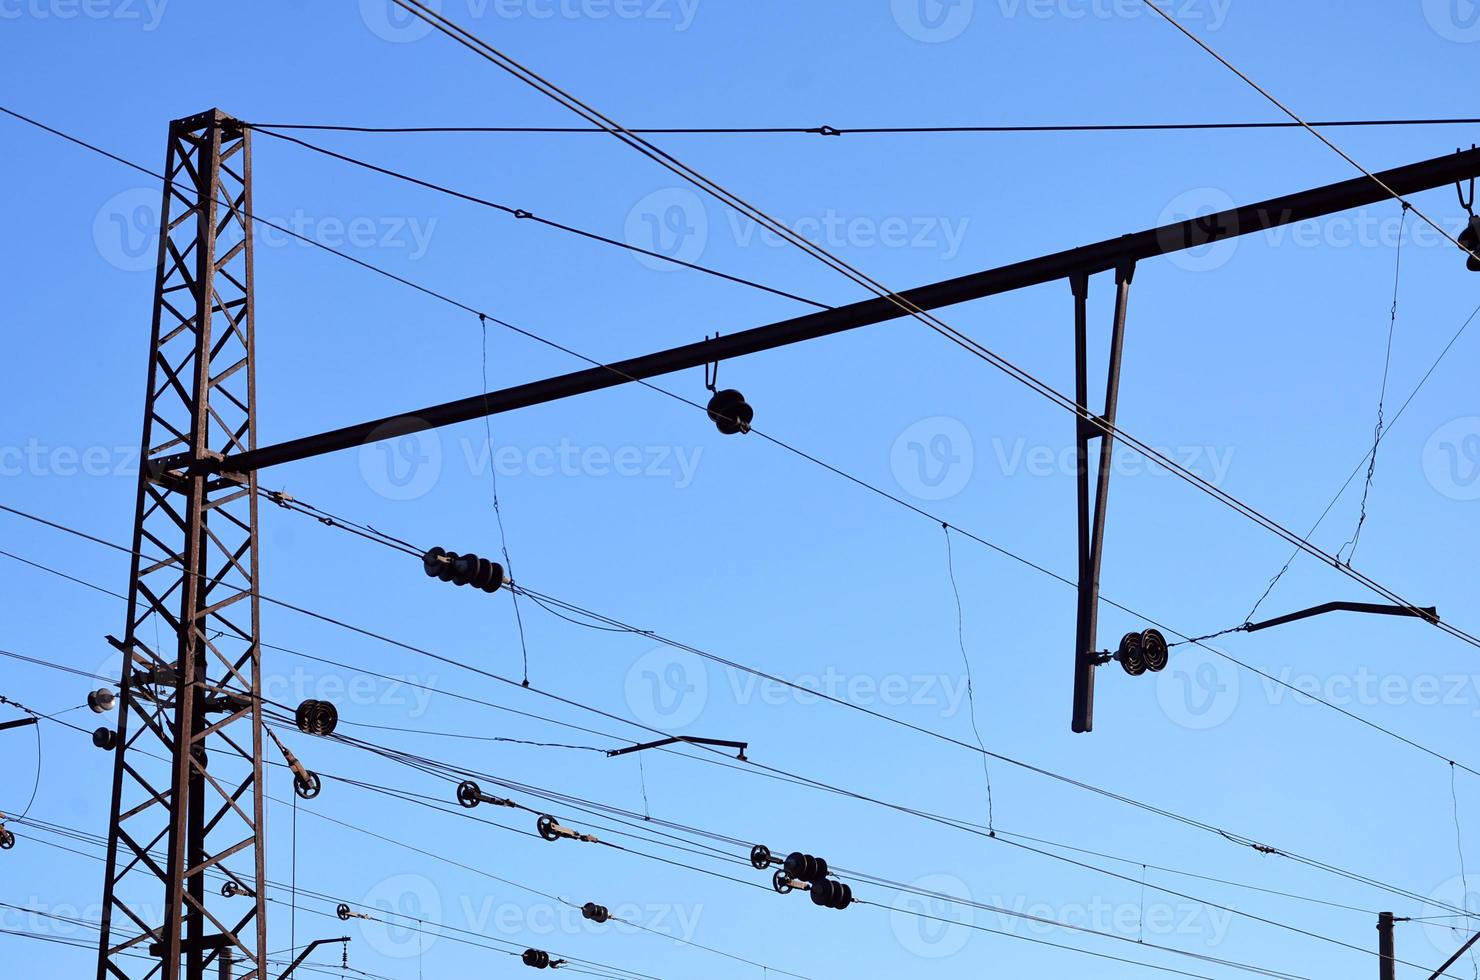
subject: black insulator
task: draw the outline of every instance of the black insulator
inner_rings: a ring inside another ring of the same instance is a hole
[[[87,694],[87,706],[95,713],[101,714],[113,709],[117,700],[114,692],[107,688],[101,688]]]
[[[522,962],[527,966],[534,968],[542,969],[549,968],[551,961],[550,954],[546,951],[534,949],[526,949],[521,957]]]
[[[758,844],[751,849],[750,860],[753,867],[759,870],[764,870],[770,867],[773,859],[769,848],[764,845]]]
[[[231,898],[238,894],[239,887],[235,881],[228,880],[221,885],[220,893],[224,898]]]
[[[92,741],[95,747],[105,750],[111,750],[115,748],[117,744],[117,735],[114,730],[106,727],[99,727],[92,734]]]
[[[460,554],[434,547],[423,555],[423,566],[427,575],[462,586],[470,586],[489,593],[496,592],[503,585],[505,576],[503,565],[472,554]]]
[[[1138,633],[1128,633],[1123,637],[1115,658],[1127,673],[1133,676],[1138,676],[1146,672],[1147,664],[1141,650],[1142,634]]]
[[[708,403],[707,411],[710,418],[722,434],[731,435],[749,433],[754,415],[754,408],[746,402],[742,393],[735,389],[725,389],[715,393]]]
[[[489,593],[495,592],[502,586],[504,578],[504,570],[501,564],[485,559],[480,558],[478,571],[471,584],[475,587]]]
[[[559,839],[560,835],[555,829],[556,822],[555,818],[549,815],[540,815],[537,820],[537,830],[541,837],[549,841],[555,841]]]
[[[352,913],[350,907],[345,903],[338,903],[336,910],[336,914],[341,921],[346,921],[351,917]]]
[[[13,833],[5,828],[0,828],[0,849],[8,850],[14,847],[16,838]]]
[[[317,773],[305,770],[304,776],[294,775],[294,791],[301,799],[310,800],[318,796],[321,790],[321,780]]]
[[[338,717],[337,709],[331,702],[315,699],[307,699],[300,704],[295,713],[295,719],[298,729],[307,734],[322,736],[331,735],[337,727]]]
[[[791,878],[782,870],[777,870],[773,877],[773,888],[777,893],[784,894],[790,893],[794,887]]]
[[[1471,254],[1467,258],[1466,266],[1469,271],[1480,272],[1480,259],[1475,258],[1480,255],[1480,216],[1472,215],[1467,226],[1461,233],[1458,239],[1459,244]]]
[[[458,786],[456,794],[458,802],[465,808],[475,808],[482,800],[481,789],[477,783],[471,780],[461,782]]]
[[[582,914],[584,918],[600,923],[608,922],[609,916],[609,910],[604,906],[589,902],[582,907]]]
[[[824,879],[812,885],[810,896],[814,904],[839,910],[846,909],[852,902],[851,886],[831,879]]]
[[[1163,671],[1169,662],[1169,648],[1165,637],[1158,629],[1149,628],[1140,635],[1140,652],[1148,670],[1155,672]]]

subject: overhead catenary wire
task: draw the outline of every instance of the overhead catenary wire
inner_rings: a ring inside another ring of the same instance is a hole
[[[342,777],[329,777],[334,778],[356,785],[360,785],[365,788],[374,790],[380,792],[390,792],[385,787],[354,780],[346,780]],[[1192,896],[1188,896],[1183,893],[1173,891],[1163,888],[1158,888],[1157,890],[1168,892],[1170,894],[1176,895],[1180,897],[1187,898],[1194,901],[1202,901]],[[1094,866],[1087,865],[1077,862],[1070,862],[1077,864],[1081,867],[1091,870],[1104,872],[1104,869],[1095,868]],[[385,754],[384,751],[379,749],[378,747],[372,746],[368,743],[360,743],[363,747],[367,747],[377,751],[379,754]],[[1272,924],[1278,924],[1280,923],[1275,923],[1271,920],[1264,919],[1256,916],[1254,918],[1259,921],[1269,922]],[[1302,930],[1296,929],[1295,931],[1308,935],[1315,935]],[[1237,914],[1246,914],[1244,913],[1238,913],[1238,910],[1230,909],[1228,910],[1234,912]],[[1213,903],[1217,908],[1228,908],[1225,906],[1217,905]],[[522,789],[530,789],[526,787],[519,787]],[[519,786],[519,784],[508,784],[510,785]],[[1125,877],[1123,876],[1113,875],[1117,877]],[[1028,850],[1034,850],[1036,849],[1028,848]],[[499,784],[498,783],[495,779],[495,784]],[[406,762],[411,760],[402,760]],[[401,795],[393,793],[392,795]],[[697,832],[704,833],[701,831],[695,831]],[[502,826],[496,824],[494,826]],[[694,869],[698,871],[702,869]],[[729,877],[725,876],[721,875],[721,877]],[[728,839],[733,840],[733,837]],[[1038,853],[1045,853],[1043,852],[1035,852]],[[492,778],[491,776],[486,778]],[[455,810],[450,812],[456,812]],[[676,826],[682,826],[681,824]],[[675,826],[670,824],[669,824],[671,826]],[[1126,880],[1131,880],[1127,878]]]
[[[1368,458],[1368,467],[1360,503],[1358,516],[1352,536],[1337,552],[1338,559],[1350,547],[1345,560],[1348,564],[1354,555],[1367,517],[1367,506],[1376,471],[1378,453],[1385,424],[1384,414],[1392,357],[1393,343],[1397,320],[1403,239],[1409,205],[1403,201],[1395,251],[1392,297],[1380,388],[1373,434],[1373,443]]]
[[[1263,887],[1244,882],[1239,882],[1160,865],[1150,864],[1141,859],[1112,855],[1104,852],[1005,830],[999,827],[994,829],[997,837],[1014,838],[1057,848],[1084,853],[1093,856],[1153,869],[1172,874],[1279,896],[1291,899],[1353,911],[1368,915],[1376,914],[1368,910],[1312,897]],[[75,670],[64,665],[16,654],[12,651],[0,650],[0,655],[43,666],[104,681],[109,679]],[[424,735],[460,738],[492,738],[498,741],[508,741],[516,743],[545,746],[550,743],[538,743],[514,739],[504,739],[492,736],[470,736],[424,729],[394,728],[392,730]],[[463,695],[453,695],[458,699],[527,716],[528,713]],[[553,724],[590,732],[590,729],[541,716],[532,716]],[[664,826],[673,826],[688,830],[693,830],[654,817],[649,813],[643,813],[643,819]],[[270,647],[293,655],[315,660],[322,659],[290,648]],[[697,757],[681,753],[675,753],[686,759],[723,765],[724,761]],[[366,727],[378,729],[389,729],[393,727],[362,723],[341,719],[342,724],[362,725]],[[761,771],[753,771],[758,775],[781,779],[786,782],[798,782],[794,779],[780,777]],[[360,667],[335,661],[328,662],[347,669],[364,670]],[[593,747],[577,746],[558,746],[574,748],[590,748],[594,751],[602,751]],[[953,821],[964,828],[972,826],[964,821]],[[433,690],[410,682],[404,682],[429,691]],[[743,843],[737,839],[723,838],[732,843]],[[615,742],[617,736],[607,736]],[[380,677],[388,676],[368,672]],[[987,830],[984,826],[977,829]]]
[[[491,773],[472,771],[465,767],[447,763],[380,745],[353,740],[344,740],[355,746],[431,774],[440,774],[449,781],[476,776],[504,789],[537,795],[568,805],[579,803],[635,818],[640,815],[622,809],[562,795],[551,797],[539,788],[501,779]],[[1224,911],[1264,924],[1288,930],[1304,936],[1335,944],[1369,956],[1370,950],[1282,922],[1182,892],[1153,884],[1152,889],[1168,895]],[[1019,848],[1038,855],[1064,861],[1077,867],[1113,877],[1128,883],[1136,883],[1134,878],[1025,845],[1015,844]],[[665,821],[666,826],[680,827],[686,831],[734,844],[742,842],[737,838]],[[833,869],[845,877],[857,875],[839,865]],[[882,879],[875,879],[908,891],[913,887]],[[944,900],[952,900],[945,896],[915,890],[915,893]],[[994,907],[983,906],[986,910],[1009,915],[1017,914]],[[619,821],[629,826],[641,827],[629,821]],[[989,829],[987,836],[995,837],[995,833]],[[531,808],[521,807],[532,812],[539,812]],[[335,735],[338,742],[343,737]],[[1147,883],[1141,879],[1142,888]]]
[[[565,346],[508,322],[493,317],[444,293],[253,215],[247,215],[253,220],[281,231],[363,268],[469,313],[491,320],[525,337],[597,366],[615,369]],[[1404,742],[1442,761],[1449,762],[1450,758],[1318,696],[1302,691],[1287,681],[1253,667],[1213,647],[1207,646],[1202,640],[1234,631],[1232,629],[1193,637],[1162,624],[1102,595],[1100,600],[1131,615],[1145,619],[1226,660],[1271,682],[1289,689],[1377,731]],[[760,437],[861,487],[877,494],[935,523],[946,523],[937,516],[816,456],[752,427],[751,431]],[[83,140],[1,106],[0,111],[61,138],[161,180],[162,175]],[[1074,586],[1073,581],[962,528],[955,527],[965,537],[1051,577],[1070,587]],[[1431,365],[1417,387],[1409,394],[1409,402],[1433,373],[1474,317],[1473,312]],[[644,379],[629,378],[652,390],[703,411],[703,406]],[[1295,546],[1292,558],[1302,552],[1318,553],[1307,540],[1314,531],[1314,526],[1305,538],[1292,540]],[[1288,561],[1264,591],[1266,598],[1290,564]],[[1317,527],[1345,489],[1345,484],[1317,522]],[[1466,771],[1479,775],[1477,771],[1465,766]],[[1340,569],[1340,562],[1332,559],[1332,563]],[[1347,483],[1356,476],[1356,468]],[[1448,631],[1449,624],[1439,624]]]
[[[1217,121],[1150,123],[977,124],[856,127],[812,126],[726,127],[633,127],[626,131],[641,135],[816,135],[820,136],[964,134],[1145,132],[1295,129],[1303,124],[1280,120],[1263,121]],[[603,127],[436,125],[388,126],[312,123],[253,122],[245,124],[255,129],[343,132],[366,134],[605,134]],[[1472,125],[1480,124],[1480,117],[1343,119],[1313,121],[1309,125],[1320,128],[1362,128]]]
[[[1087,956],[1108,962],[1116,962],[1162,973],[1206,980],[1217,980],[1205,974],[1193,973],[1168,966],[1146,962],[1099,951],[1069,945],[1005,930],[996,929],[973,922],[945,919],[917,909],[894,909],[895,912],[933,921],[941,922],[969,929],[973,931],[986,933]],[[1185,954],[1203,961],[1217,963],[1262,976],[1304,980],[1295,975],[1253,966],[1239,965],[1233,961],[1224,961],[1191,952]],[[801,976],[771,967],[767,971],[789,976]],[[669,933],[657,932],[661,937],[676,938]],[[1174,947],[1153,947],[1154,948],[1176,951]],[[330,913],[308,910],[316,914],[326,916]],[[628,919],[626,924],[644,928]],[[77,851],[71,852],[83,856],[93,856]],[[391,843],[402,843],[388,838],[382,838]],[[876,904],[857,900],[860,905]],[[349,829],[357,829],[352,825],[344,824]],[[414,931],[417,926],[405,926]],[[441,924],[438,928],[452,928]]]
[[[1211,902],[1180,892],[1152,885],[1155,889],[1176,897],[1207,905],[1266,924],[1288,929],[1304,936],[1322,940],[1367,955],[1375,955],[1368,949],[1270,919],[1253,915],[1231,907]],[[416,762],[416,756],[398,759],[423,771],[433,772],[442,771],[447,778],[452,779],[472,775],[490,780],[493,785],[529,792],[535,788],[499,780],[487,773],[480,773],[426,759],[421,760],[426,766]],[[1040,923],[1054,925],[1074,931],[1134,942],[1127,937],[1106,933],[1102,931],[981,903],[965,900],[965,904],[1002,915]],[[877,884],[900,891],[962,905],[963,900],[887,879],[851,871],[841,867],[834,867],[838,874]],[[1221,959],[1215,957],[1209,961],[1242,969],[1250,969],[1263,975],[1288,977],[1293,975]],[[355,743],[359,747],[390,758],[397,754],[392,749],[388,754],[384,747],[365,743]],[[1155,944],[1144,944],[1149,947],[1200,958],[1199,954]],[[445,805],[445,801],[429,800],[431,807],[451,813],[458,813]],[[381,784],[351,782],[364,788],[378,791],[387,789]],[[694,832],[732,841],[737,840],[691,828],[685,828]],[[1101,869],[1078,862],[1071,862],[1082,868],[1106,873]],[[1131,883],[1135,880],[1126,876],[1113,875]],[[1033,848],[1026,848],[1034,853],[1045,854]],[[540,812],[532,808],[521,807],[532,812]],[[568,805],[572,800],[566,799]]]
[[[1265,854],[1277,855],[1338,876],[1407,897],[1416,897],[1415,893],[1282,848],[1276,848],[1175,811],[1154,805],[998,753],[986,752],[988,757],[1216,836],[1241,847],[1248,847]],[[515,680],[298,605],[258,594],[261,599],[347,630],[511,686],[530,691],[542,697],[665,737],[671,737],[671,733],[535,687],[525,687]],[[748,759],[747,766],[795,779],[802,783],[958,828],[969,829],[969,824],[944,818],[910,807],[885,801]],[[968,743],[898,719],[897,724],[974,752],[981,751]],[[128,553],[130,549],[84,533],[87,538]],[[887,719],[891,717],[861,706],[855,706],[859,710]],[[627,628],[654,639],[662,639],[656,633]],[[600,619],[600,614],[573,607],[584,615]],[[0,509],[30,517],[1,503]],[[66,526],[43,520],[49,525],[66,531]],[[720,754],[704,746],[697,746],[714,754]],[[739,669],[754,670],[738,665]]]
[[[1480,262],[1480,257],[1460,242],[1439,224],[1391,188],[1380,178],[1317,129],[1314,124],[1305,121],[1284,103],[1186,27],[1172,14],[1151,0],[1141,0],[1142,5],[1156,14],[1234,74],[1291,120],[1293,124],[1309,132],[1349,164],[1376,184],[1393,199],[1403,205],[1464,253]]]
[[[830,253],[681,161],[622,126],[419,0],[392,0],[396,4],[503,71],[591,123],[603,127],[612,136],[704,192],[758,223],[830,268],[863,287],[1018,382],[1111,437],[1118,438],[1135,451],[1256,524],[1329,563],[1336,570],[1392,602],[1417,612],[1419,606],[1303,539],[1283,525],[1138,438],[1108,423],[1037,377]],[[1430,621],[1434,626],[1479,649],[1480,638],[1445,621]],[[1457,241],[1415,207],[1414,212],[1460,247]],[[1377,178],[1373,177],[1393,197],[1403,200]]]
[[[305,148],[328,157],[444,195],[503,213],[523,221],[527,221],[705,274],[820,309],[831,309],[829,305],[702,264],[685,260],[547,218],[529,210],[510,206],[389,168],[290,136],[261,125],[251,127],[255,131]]]

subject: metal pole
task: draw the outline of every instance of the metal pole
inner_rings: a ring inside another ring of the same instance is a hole
[[[1394,927],[1394,915],[1390,912],[1380,912],[1378,918],[1379,950],[1379,980],[1396,980],[1393,927]]]
[[[1079,591],[1077,597],[1075,659],[1071,729],[1077,733],[1090,731],[1093,723],[1095,664],[1092,658],[1096,639],[1089,633],[1090,611],[1087,604],[1088,590],[1086,586],[1091,576],[1091,525],[1089,463],[1089,444],[1092,426],[1083,416],[1088,414],[1087,329],[1088,276],[1081,273],[1070,278],[1074,300],[1076,372],[1076,403],[1081,417],[1076,419],[1077,546]]]
[[[1082,566],[1079,583],[1080,644],[1076,652],[1072,730],[1078,733],[1090,732],[1093,726],[1094,647],[1096,643],[1100,577],[1113,452],[1113,447],[1129,291],[1134,272],[1134,263],[1116,269],[1116,296],[1108,363],[1104,412],[1099,421],[1079,419],[1080,437],[1087,444],[1088,438],[1099,437],[1098,469],[1093,514],[1087,542],[1087,559]],[[1087,493],[1087,476],[1085,472],[1081,482],[1081,493]],[[1082,359],[1077,374],[1086,369]],[[1077,331],[1076,349],[1082,348]],[[1081,539],[1082,556],[1086,542]]]

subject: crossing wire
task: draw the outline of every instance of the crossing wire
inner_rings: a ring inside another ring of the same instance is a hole
[[[1260,670],[1202,641],[1240,629],[1236,627],[1196,637],[1181,632],[1101,595],[1101,601],[1195,644],[1207,652],[1393,738],[1448,764],[1454,760],[1334,703],[1300,689],[1285,680]],[[619,373],[614,368],[535,333],[489,315],[448,295],[254,215],[247,215],[254,221],[264,224],[370,271],[459,309],[494,322],[518,334],[589,363]],[[935,523],[947,523],[939,517],[910,502],[759,429],[751,428],[755,435]],[[164,177],[136,163],[0,105],[3,113],[160,180]],[[1254,610],[1263,602],[1295,557],[1303,552],[1317,553],[1308,540],[1356,475],[1361,462],[1305,537],[1295,541],[1291,558],[1269,584]],[[1073,588],[1073,581],[960,527],[954,528],[965,537]],[[1431,376],[1480,310],[1478,306],[1445,346],[1403,405],[1404,410]],[[622,374],[624,378],[704,412],[705,407],[653,383]],[[1476,770],[1460,764],[1469,773],[1480,775]]]
[[[603,128],[618,140],[776,234],[830,268],[898,307],[901,311],[1081,420],[1101,430],[1107,439],[1118,438],[1135,451],[1251,521],[1333,566],[1337,571],[1389,600],[1418,614],[1418,605],[1312,544],[1283,525],[1138,438],[1107,422],[1039,378],[853,267],[661,149],[641,138],[433,9],[416,0],[392,1],[487,61],[576,114]],[[1480,648],[1480,637],[1440,620],[1429,620],[1432,625],[1474,647]],[[1415,207],[1413,212],[1454,241],[1445,231]]]
[[[1169,809],[1141,801],[999,753],[985,751],[987,757],[1216,836],[1238,846],[1250,848],[1264,854],[1277,855],[1336,876],[1418,900],[1423,900],[1418,894],[1304,855],[1263,843]],[[521,682],[328,615],[258,593],[261,600],[396,647],[572,707],[667,738],[674,737],[671,733],[533,686],[524,686]],[[967,829],[969,825],[900,804],[892,803],[748,759],[746,765],[830,792],[914,815],[948,826]],[[850,706],[923,734],[974,752],[982,751],[966,742],[860,706]],[[125,553],[133,554],[127,547],[42,519],[44,524],[74,533]],[[689,652],[712,657],[698,648],[668,640],[653,632],[626,627],[630,630]],[[717,662],[752,672],[751,668],[717,657]],[[32,517],[2,503],[0,510]],[[601,614],[572,607],[585,615],[597,617]],[[713,755],[724,755],[709,747],[699,746]],[[825,699],[827,694],[809,691]],[[772,678],[761,671],[757,676]]]
[[[804,127],[704,127],[630,128],[628,132],[643,135],[817,135],[821,136],[870,135],[1143,132],[1293,129],[1302,127],[1300,123],[1276,120],[1259,121],[1007,125],[953,125],[872,127],[835,127],[827,125]],[[383,126],[267,122],[248,124],[255,129],[344,132],[366,134],[602,134],[608,131],[601,127],[509,126]],[[1320,128],[1354,128],[1470,125],[1480,124],[1480,118],[1438,117],[1426,118],[1351,119],[1314,121],[1309,125]]]

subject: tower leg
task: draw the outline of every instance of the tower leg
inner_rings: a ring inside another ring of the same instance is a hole
[[[129,591],[129,608],[122,641],[110,639],[123,654],[97,977],[205,980],[226,948],[250,968],[242,980],[265,978],[264,855],[256,482],[255,474],[190,475],[189,467],[162,468],[157,460],[184,452],[193,460],[216,459],[255,447],[250,133],[217,109],[172,122],[169,133]],[[220,885],[234,880],[237,897],[222,898]]]

